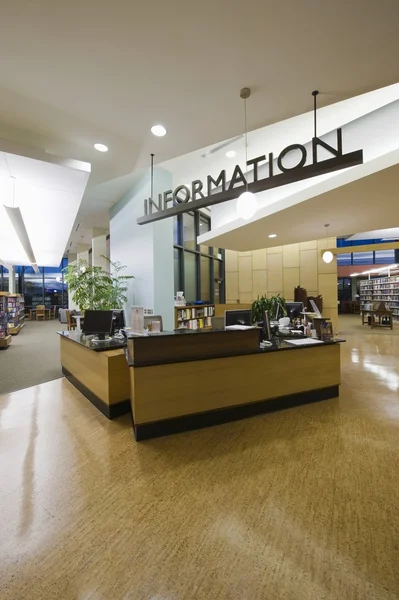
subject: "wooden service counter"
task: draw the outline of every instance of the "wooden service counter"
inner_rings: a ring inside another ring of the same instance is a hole
[[[125,348],[126,344],[124,340],[113,339],[107,342],[95,343],[92,339],[74,331],[59,332],[61,347],[61,357],[62,371],[66,378],[104,414],[111,419],[120,415],[130,412],[130,394],[129,371],[125,355]]]
[[[127,354],[130,371],[130,395],[135,436],[137,441],[197,428],[214,425],[288,407],[339,396],[340,372],[340,345],[336,342],[328,342],[310,346],[293,346],[277,338],[272,347],[262,350],[259,346],[259,329],[250,329],[243,331],[181,330],[141,336],[129,335],[127,342]]]

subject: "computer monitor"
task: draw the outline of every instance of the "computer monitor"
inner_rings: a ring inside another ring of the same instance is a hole
[[[112,333],[113,315],[113,310],[85,310],[84,320],[82,328],[83,333],[88,334],[95,334],[99,340],[103,340]]]
[[[248,310],[226,310],[225,313],[224,323],[225,327],[235,325],[241,325],[252,326],[252,312],[249,308]]]
[[[117,310],[113,310],[113,328],[112,326],[113,333],[122,329],[125,327],[125,321],[124,312],[121,308]]]
[[[286,307],[287,313],[290,318],[290,319],[295,318],[301,318],[301,312],[303,312],[304,306],[302,302],[286,302]]]

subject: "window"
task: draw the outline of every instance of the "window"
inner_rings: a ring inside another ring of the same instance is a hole
[[[196,263],[197,255],[193,253],[189,252],[185,252],[184,261],[184,292],[186,301],[191,303],[199,299],[198,297],[196,281]]]
[[[354,253],[353,256],[353,265],[368,265],[373,264],[373,254],[372,250],[367,252],[362,252]]]
[[[352,254],[350,253],[345,253],[343,254],[338,254],[337,257],[337,266],[344,266],[351,265],[352,263]]]
[[[174,292],[183,291],[187,302],[193,302],[199,300],[211,303],[223,303],[225,296],[224,271],[224,250],[210,247],[203,245],[198,246],[196,242],[197,236],[210,230],[210,218],[198,212],[193,213],[185,213],[174,218]]]
[[[380,251],[375,251],[375,264],[391,264],[395,263],[395,250],[378,250]]]

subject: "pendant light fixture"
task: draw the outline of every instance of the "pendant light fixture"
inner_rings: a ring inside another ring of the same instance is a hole
[[[252,192],[248,191],[247,167],[248,155],[247,126],[247,119],[246,102],[251,94],[251,90],[248,88],[243,88],[240,92],[240,96],[244,101],[244,113],[245,135],[245,169],[246,191],[241,194],[237,200],[236,208],[238,217],[247,220],[251,219],[257,210],[257,201],[255,196]]]
[[[334,257],[333,253],[330,251],[325,251],[322,256],[324,262],[328,264],[331,263]],[[329,224],[325,224],[324,226],[326,231],[326,239],[327,241],[328,234],[328,230]]]

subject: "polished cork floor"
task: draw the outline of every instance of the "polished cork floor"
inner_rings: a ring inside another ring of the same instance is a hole
[[[199,431],[140,443],[134,441],[128,417],[110,423],[68,382],[61,379],[0,397],[0,600],[330,600],[398,600],[399,596],[399,329],[373,332],[359,325],[360,317],[348,317],[340,325],[348,343],[342,345],[342,382],[340,398]]]

